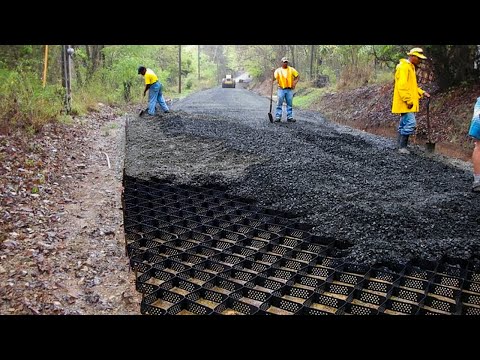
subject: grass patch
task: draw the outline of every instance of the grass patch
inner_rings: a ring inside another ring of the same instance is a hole
[[[293,99],[293,106],[302,109],[309,109],[312,104],[326,93],[328,92],[328,88],[309,88],[307,89],[303,89],[299,90]]]

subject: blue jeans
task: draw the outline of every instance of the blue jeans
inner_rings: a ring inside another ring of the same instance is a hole
[[[469,131],[469,135],[476,139],[476,140],[480,140],[480,97],[478,97],[476,103],[474,107],[474,111]]]
[[[286,100],[287,106],[287,119],[293,119],[293,109],[292,105],[293,101],[293,93],[292,89],[283,89],[279,88],[277,92],[278,99],[276,111],[276,119],[281,119],[282,115],[282,108],[284,100]]]
[[[169,110],[169,109],[163,97],[162,90],[162,86],[161,84],[158,80],[157,82],[151,85],[149,89],[149,94],[148,113],[151,115],[155,115],[155,108],[157,101],[164,112]]]
[[[401,114],[400,121],[398,129],[398,132],[402,135],[411,135],[415,132],[416,126],[416,121],[415,116],[413,112],[408,112],[410,113],[405,113]]]

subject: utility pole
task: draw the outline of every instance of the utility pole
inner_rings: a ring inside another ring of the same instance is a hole
[[[43,81],[43,88],[45,88],[46,84],[47,75],[48,61],[48,45],[45,45],[44,63],[43,76],[42,83]]]
[[[72,98],[71,93],[71,57],[74,53],[74,49],[69,45],[62,45],[62,66],[63,70],[62,83],[63,87],[66,89],[65,100],[64,104],[66,113],[69,114],[71,111],[71,102]]]
[[[181,91],[181,45],[179,45],[179,52],[178,56],[179,62],[179,87],[178,91],[180,95]]]
[[[198,80],[200,80],[200,45],[198,45],[197,54],[198,60],[197,58],[198,66]]]

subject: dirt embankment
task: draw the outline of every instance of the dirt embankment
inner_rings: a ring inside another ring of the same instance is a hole
[[[391,113],[391,105],[393,89],[393,83],[379,85],[370,85],[352,90],[331,92],[316,100],[310,105],[309,109],[321,112],[328,120],[346,125],[378,135],[396,138],[399,117]],[[480,85],[475,85],[456,87],[440,93],[437,86],[433,83],[427,83],[420,86],[432,95],[429,114],[431,126],[431,140],[436,143],[436,152],[469,162],[473,148],[473,143],[468,135],[468,131],[476,99],[480,96]],[[426,100],[421,100],[421,108],[417,116],[417,134],[411,138],[411,142],[423,146],[427,140],[427,121]],[[252,90],[266,96],[270,96],[270,82],[266,81],[255,86]],[[302,90],[299,90],[297,95],[302,95]]]

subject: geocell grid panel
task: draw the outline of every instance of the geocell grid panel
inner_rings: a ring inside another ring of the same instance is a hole
[[[345,262],[349,244],[332,238],[309,233],[311,226],[297,222],[286,214],[258,207],[242,199],[232,197],[217,189],[174,185],[154,179],[150,181],[139,180],[126,176],[124,180],[124,215],[126,251],[136,275],[136,288],[142,295],[141,314],[164,315],[199,314],[256,315],[279,314],[322,315],[337,314],[343,315],[406,314],[443,315],[447,314],[480,315],[480,263],[475,259],[468,260],[445,258],[437,262],[417,260],[404,264],[387,264],[371,267]]]

